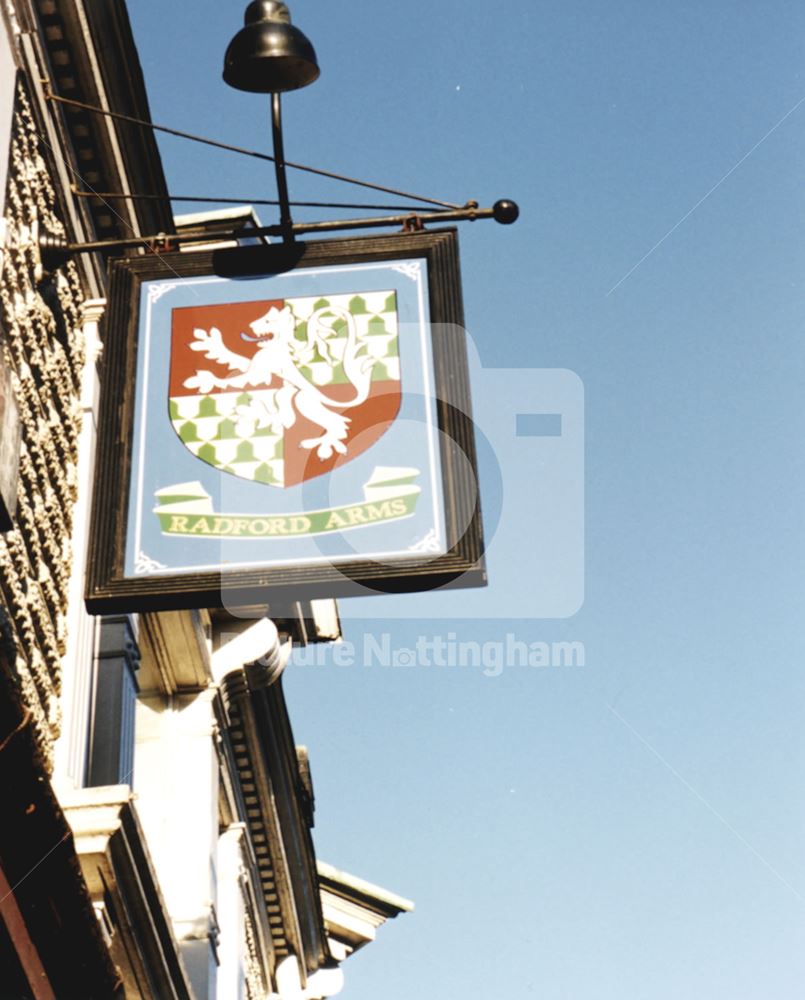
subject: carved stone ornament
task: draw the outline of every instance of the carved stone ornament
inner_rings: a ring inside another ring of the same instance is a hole
[[[0,276],[0,317],[2,366],[17,404],[20,437],[14,528],[0,536],[0,597],[14,623],[18,653],[16,665],[19,683],[46,760],[52,765],[53,745],[60,728],[61,659],[65,652],[67,591],[71,559],[72,510],[76,498],[78,433],[81,419],[80,392],[84,353],[81,313],[83,295],[76,266],[70,261],[44,290],[39,254],[30,235],[38,229],[63,236],[64,228],[56,213],[56,194],[40,145],[40,138],[26,91],[18,86],[13,122],[5,215],[6,243]],[[0,456],[0,479],[4,479],[6,455]]]

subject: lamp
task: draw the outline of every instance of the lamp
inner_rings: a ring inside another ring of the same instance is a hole
[[[287,5],[279,0],[253,0],[246,9],[244,17],[245,25],[232,39],[225,54],[223,77],[225,82],[236,89],[254,93],[272,94],[272,130],[276,178],[280,205],[280,222],[284,240],[291,243],[294,239],[285,168],[284,147],[282,135],[280,94],[307,86],[318,78],[320,71],[312,44],[300,30],[292,25]]]
[[[287,4],[275,0],[255,0],[246,8],[245,25],[230,42],[225,55],[223,77],[226,83],[237,89],[257,93],[280,93],[299,89],[313,83],[320,73],[314,48],[304,33],[292,25]]]

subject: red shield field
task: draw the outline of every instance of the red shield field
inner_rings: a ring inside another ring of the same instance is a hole
[[[276,487],[289,487],[325,473],[365,452],[383,435],[399,413],[401,394],[398,321],[395,292],[384,291],[188,307],[173,309],[168,416],[183,445],[201,461],[238,477]]]

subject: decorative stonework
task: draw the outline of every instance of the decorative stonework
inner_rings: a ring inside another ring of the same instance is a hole
[[[0,277],[0,346],[11,369],[22,429],[16,528],[0,538],[0,598],[9,610],[16,629],[18,678],[45,758],[52,765],[53,743],[60,730],[61,661],[66,643],[66,599],[71,557],[72,511],[77,489],[77,445],[81,419],[80,380],[84,357],[81,311],[83,295],[75,263],[67,263],[55,277],[44,276],[34,237],[39,229],[61,236],[65,230],[56,213],[56,193],[40,148],[39,136],[26,92],[19,86],[13,124],[5,218],[6,244]]]
[[[263,1000],[267,991],[267,984],[264,972],[264,959],[258,947],[255,923],[255,916],[249,895],[245,890],[247,883],[248,873],[244,867],[241,872],[240,885],[244,901],[244,916],[243,927],[245,948],[244,960],[247,1000]]]

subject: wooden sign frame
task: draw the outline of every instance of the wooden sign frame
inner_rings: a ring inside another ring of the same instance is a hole
[[[251,605],[268,602],[485,585],[483,547],[456,232],[449,230],[124,258],[111,262],[110,298],[102,329],[105,344],[86,604],[92,613]],[[257,385],[254,364],[243,352],[254,351],[262,360],[279,357],[282,323],[291,316],[290,351],[304,360],[281,376]],[[370,377],[369,397],[397,392],[377,419],[364,418],[364,444],[355,431],[363,411],[351,402],[331,402],[328,393],[345,399]],[[326,424],[316,398],[343,415],[332,419],[334,436],[297,440],[302,411]],[[281,459],[256,465],[250,442],[268,448],[259,434],[271,436]],[[363,469],[365,500],[337,497]],[[305,496],[302,506],[276,514],[277,496]],[[407,448],[429,455],[413,468]],[[325,488],[337,503],[315,503]],[[221,556],[213,563],[208,557],[214,541]],[[260,399],[270,414],[255,418]],[[285,386],[287,400],[267,386]],[[271,553],[259,566],[250,560]],[[423,484],[412,485],[421,468]]]

